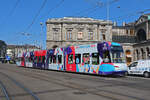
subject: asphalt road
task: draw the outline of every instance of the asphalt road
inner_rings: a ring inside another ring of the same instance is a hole
[[[2,64],[0,64],[0,82],[4,85],[10,99],[11,100],[150,100],[150,78],[136,77],[126,76],[128,77],[109,77],[90,75],[79,74],[63,72],[53,71],[43,70],[28,68],[16,67],[16,65]],[[2,89],[0,86],[0,100],[6,100]],[[15,82],[16,82],[22,86],[18,86]]]

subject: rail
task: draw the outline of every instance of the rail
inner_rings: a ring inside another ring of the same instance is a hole
[[[36,100],[40,100],[32,91],[21,84],[11,77],[6,74],[2,72],[0,72],[1,74],[5,76],[9,79],[19,87],[21,88],[28,93]],[[3,87],[5,94],[6,92],[6,94],[8,98],[7,92],[2,83],[1,86]],[[11,99],[6,99],[9,100]]]
[[[0,81],[0,86],[7,100],[10,100],[8,93],[3,83]]]

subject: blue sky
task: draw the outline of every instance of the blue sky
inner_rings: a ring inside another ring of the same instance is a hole
[[[46,27],[45,22],[46,22],[48,18],[60,18],[69,16],[80,17],[88,17],[96,19],[106,20],[107,19],[106,6],[107,0],[45,0],[46,1],[44,6],[40,9],[44,1],[44,0],[0,0],[0,40],[4,40],[7,44],[32,44],[39,45],[41,40],[44,47],[45,49],[46,39]],[[150,0],[108,0],[110,2],[109,19],[113,21],[117,21],[120,25],[123,22],[132,22],[136,20],[137,20],[141,13],[139,13],[147,9],[150,9]],[[40,22],[44,23],[43,24],[43,31],[41,36],[41,31]],[[150,13],[150,11],[147,11],[143,13]],[[27,35],[28,32],[31,35]],[[26,33],[24,34],[21,33]]]

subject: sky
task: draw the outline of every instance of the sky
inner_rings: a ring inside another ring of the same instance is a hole
[[[124,22],[128,23],[133,22],[138,19],[141,14],[143,14],[150,13],[150,0],[0,0],[0,40],[4,41],[8,44],[15,44],[17,45],[30,44],[39,46],[41,42],[44,50],[46,47],[46,21],[50,18],[54,18],[73,17],[88,17],[101,20],[106,20],[108,19],[114,22],[115,20],[120,26],[122,22]],[[39,23],[42,23],[42,30],[41,28],[41,24]],[[106,9],[109,8],[109,10]],[[109,4],[108,6],[106,5]]]

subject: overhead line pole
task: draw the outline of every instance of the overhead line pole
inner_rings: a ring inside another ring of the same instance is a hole
[[[107,0],[107,8],[106,6],[107,10],[107,34],[109,37],[108,33],[109,35],[109,0]]]

